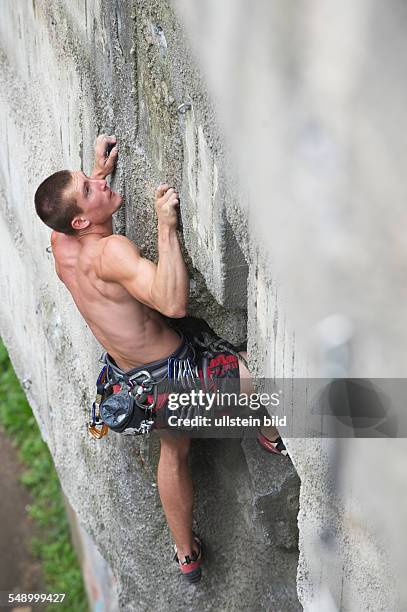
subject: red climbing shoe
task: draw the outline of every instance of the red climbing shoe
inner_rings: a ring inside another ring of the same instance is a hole
[[[269,453],[279,455],[288,456],[287,450],[280,436],[276,440],[272,441],[268,438],[259,430],[257,434],[257,440],[260,445],[263,449]]]
[[[197,545],[198,550],[193,552],[191,556],[187,555],[184,560],[185,561],[180,561],[178,557],[176,546],[174,546],[175,553],[174,558],[178,565],[183,575],[189,583],[193,584],[199,582],[201,578],[201,567],[202,560],[203,546],[201,540],[196,536],[194,536],[194,540]]]

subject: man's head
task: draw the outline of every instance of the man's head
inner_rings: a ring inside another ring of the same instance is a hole
[[[74,217],[82,212],[76,202],[74,197],[67,198],[67,194],[72,182],[72,176],[69,171],[63,170],[53,174],[43,181],[35,193],[35,206],[37,214],[46,225],[59,232],[74,235],[75,231],[71,224]]]
[[[38,188],[35,195],[35,205],[37,213],[44,223],[58,232],[74,235],[92,225],[99,225],[105,223],[120,206],[122,199],[120,195],[110,190],[104,179],[93,179],[88,177],[82,172],[70,172],[65,170],[57,172],[46,179]]]

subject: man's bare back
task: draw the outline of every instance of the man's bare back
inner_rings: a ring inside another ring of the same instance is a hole
[[[174,190],[164,183],[158,188],[155,197],[155,206],[158,222],[158,240],[159,262],[155,264],[141,256],[138,248],[128,238],[112,234],[112,223],[111,216],[121,202],[103,180],[86,177],[82,172],[74,172],[71,191],[79,205],[84,209],[84,216],[78,215],[72,223],[78,225],[78,232],[73,236],[53,231],[51,241],[57,273],[70,292],[76,305],[96,338],[124,371],[167,357],[180,346],[180,337],[164,320],[161,316],[178,317],[185,315],[188,296],[188,277],[176,234],[178,197]]]
[[[120,284],[103,280],[98,273],[101,265],[101,256],[106,242],[111,237],[101,238],[97,236],[87,237],[87,241],[54,232],[52,238],[52,246],[58,275],[72,295],[76,305],[98,341],[122,369],[127,370],[165,357],[174,351],[180,344],[179,335],[166,324],[160,314],[137,300]]]

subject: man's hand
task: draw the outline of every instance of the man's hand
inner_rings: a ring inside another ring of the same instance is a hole
[[[178,195],[173,188],[170,188],[168,184],[160,184],[155,193],[155,208],[157,215],[159,225],[165,225],[173,229],[176,229],[178,220],[176,210],[179,204],[179,200]]]
[[[118,148],[116,144],[116,137],[113,135],[111,136],[104,134],[97,136],[95,144],[95,157],[94,168],[92,174],[92,178],[104,179],[114,170],[118,155]],[[113,146],[108,154],[108,152],[112,144]]]

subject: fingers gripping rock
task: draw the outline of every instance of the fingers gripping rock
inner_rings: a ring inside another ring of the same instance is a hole
[[[177,223],[177,214],[176,209],[179,204],[179,200],[178,195],[174,188],[170,187],[166,184],[161,184],[156,191],[156,198],[155,207],[159,223],[163,223],[171,227],[176,227]]]

